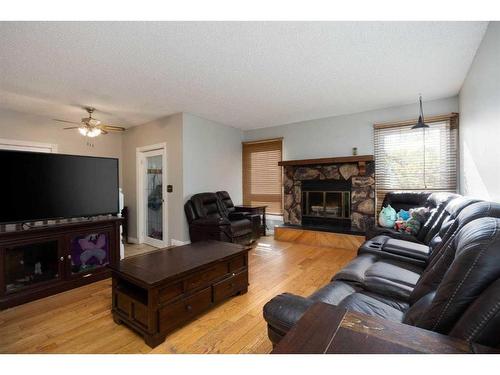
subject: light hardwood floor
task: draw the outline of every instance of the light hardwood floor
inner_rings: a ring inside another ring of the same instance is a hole
[[[156,250],[158,249],[154,247],[147,244],[125,244],[124,254],[125,258],[131,256],[133,256],[143,254],[152,251]]]
[[[271,345],[267,337],[266,325],[262,315],[262,306],[274,296],[286,291],[306,296],[326,284],[339,269],[355,256],[355,250],[326,248],[276,241],[266,236],[249,254],[249,293],[234,298],[214,308],[197,319],[169,335],[166,341],[154,349],[147,346],[141,337],[122,325],[115,325],[110,313],[111,291],[109,279],[0,312],[0,353],[228,353],[270,353]]]

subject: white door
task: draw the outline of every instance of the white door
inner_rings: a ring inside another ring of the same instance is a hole
[[[167,246],[168,241],[166,215],[166,172],[165,168],[166,160],[166,153],[164,148],[154,150],[140,152],[140,164],[141,170],[140,177],[141,179],[139,196],[142,201],[139,208],[140,222],[140,241],[156,247],[163,247]]]

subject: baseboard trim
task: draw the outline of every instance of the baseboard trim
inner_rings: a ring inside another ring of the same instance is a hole
[[[137,238],[133,237],[130,237],[129,235],[128,239],[128,243],[135,244],[139,244],[139,242]]]
[[[190,241],[183,241],[174,239],[170,239],[172,240],[170,241],[172,246],[180,246],[190,244]]]

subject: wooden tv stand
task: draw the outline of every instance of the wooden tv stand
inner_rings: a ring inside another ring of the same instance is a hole
[[[43,223],[39,225],[1,225],[0,230],[0,310],[51,295],[100,280],[110,276],[110,272],[106,265],[115,265],[120,260],[120,226],[123,218],[111,216],[83,219],[66,219],[49,224]]]

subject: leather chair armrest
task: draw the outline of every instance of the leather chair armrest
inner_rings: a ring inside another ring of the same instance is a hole
[[[387,228],[376,226],[371,228],[367,229],[365,236],[367,240],[371,239],[377,236],[384,235],[388,236],[392,238],[399,239],[412,242],[420,243],[420,241],[414,236],[406,233],[402,233],[395,230],[391,228]]]
[[[230,226],[231,224],[229,220],[222,218],[202,218],[194,220],[191,224],[191,225],[196,226]]]
[[[251,213],[249,212],[247,207],[237,206],[238,205],[234,206],[235,211],[238,212],[243,212],[247,214]]]
[[[284,293],[275,297],[265,304],[263,311],[263,315],[268,324],[273,327],[284,333],[288,332],[302,316],[310,306],[314,305],[314,301],[303,297],[288,293]]]
[[[232,220],[236,220],[247,219],[248,212],[233,212],[235,211],[228,213],[228,219],[232,221]]]

